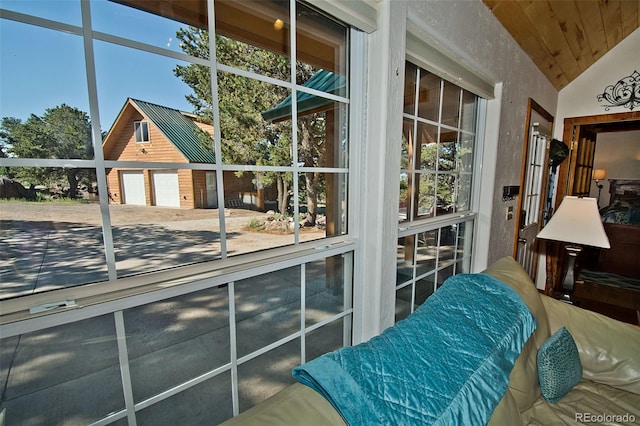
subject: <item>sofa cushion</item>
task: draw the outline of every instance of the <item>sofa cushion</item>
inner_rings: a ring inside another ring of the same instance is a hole
[[[557,403],[553,404],[541,398],[528,410],[522,414],[522,424],[537,426],[586,424],[629,425],[636,424],[640,419],[640,396],[635,394],[611,387],[606,385],[583,379],[561,400]]]
[[[509,388],[520,412],[527,410],[541,396],[538,379],[536,361],[538,348],[550,337],[549,324],[548,318],[539,293],[535,285],[525,270],[511,256],[500,259],[487,268],[484,272],[507,284],[517,292],[528,307],[535,319],[537,324],[536,330],[523,349],[511,373]]]
[[[600,314],[576,307],[542,295],[542,300],[548,315],[552,331],[564,326],[569,330],[578,348],[582,366],[584,378],[611,386],[640,395],[640,327],[620,322]]]
[[[547,340],[538,351],[537,362],[539,379],[542,396],[549,402],[556,403],[572,389],[582,379],[582,369],[577,347],[571,335],[565,327],[562,327]]]

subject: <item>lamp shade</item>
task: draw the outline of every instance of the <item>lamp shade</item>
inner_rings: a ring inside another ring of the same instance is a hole
[[[595,180],[601,180],[605,179],[606,175],[606,170],[604,169],[594,169],[592,173],[592,179]]]
[[[603,248],[610,248],[609,240],[605,232],[597,206],[596,199],[592,198],[581,198],[573,196],[565,196],[561,204],[558,209],[547,224],[537,236],[539,238]]]

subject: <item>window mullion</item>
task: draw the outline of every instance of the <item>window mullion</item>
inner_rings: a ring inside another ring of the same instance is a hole
[[[97,185],[99,194],[108,194],[105,161],[102,145],[103,140],[99,115],[97,82],[94,49],[92,34],[90,2],[82,1],[81,8],[83,29],[82,33],[84,50],[85,65],[91,122],[92,138],[94,154]],[[99,200],[105,258],[108,278],[112,281],[117,279],[117,272],[112,230],[108,197],[100,196]]]

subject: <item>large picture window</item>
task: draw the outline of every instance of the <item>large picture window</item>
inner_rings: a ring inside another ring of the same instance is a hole
[[[354,142],[350,139],[351,89],[352,73],[363,70],[352,63],[352,44],[359,31],[317,9],[296,0],[199,1],[81,0],[40,2],[3,1],[0,31],[1,90],[0,173],[15,192],[0,208],[0,303],[3,355],[12,368],[6,372],[0,412],[7,423],[100,424],[216,423],[247,409],[291,383],[290,368],[351,342],[353,242],[350,185]],[[61,401],[68,394],[92,396],[81,404]],[[42,369],[36,380],[20,380],[28,369]]]
[[[399,233],[397,263],[396,300],[396,320],[407,316],[442,284],[446,278],[457,273],[468,272],[470,267],[474,212],[472,202],[472,194],[476,148],[476,132],[479,97],[410,62],[406,62],[405,79],[399,210]]]

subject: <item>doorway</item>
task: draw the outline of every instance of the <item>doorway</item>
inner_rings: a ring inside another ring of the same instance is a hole
[[[528,273],[531,278],[535,281],[539,257],[538,243],[536,237],[542,226],[543,219],[545,215],[547,195],[550,191],[549,184],[549,151],[554,117],[529,97],[525,137],[523,148],[523,157],[521,170],[520,183],[521,192],[518,205],[514,249],[514,257]]]
[[[593,172],[598,135],[603,133],[633,131],[640,130],[640,111],[568,118],[564,120],[563,140],[570,148],[570,153],[567,160],[560,164],[558,175],[557,192],[554,205],[558,207],[565,195],[589,196],[593,181]],[[563,263],[559,244],[547,244],[546,257],[546,265],[547,281],[545,285],[545,291],[548,295],[559,285]],[[602,199],[609,199],[604,193]]]
[[[640,111],[568,118],[564,119],[563,141],[571,147],[570,159],[561,164],[558,176],[557,195],[555,201],[556,209],[566,195],[588,196],[591,182],[595,150],[598,134],[608,132],[616,132],[640,130]]]

